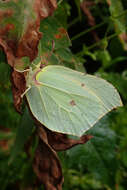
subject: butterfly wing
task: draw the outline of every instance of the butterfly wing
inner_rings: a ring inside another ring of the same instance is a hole
[[[36,78],[40,85],[33,85],[31,89],[27,92],[26,96],[31,110],[33,114],[36,118],[38,120],[48,128],[54,131],[73,135],[80,136],[86,131],[92,127],[99,119],[111,110],[116,107],[122,105],[119,95],[114,87],[110,84],[104,80],[94,76],[78,72],[62,66],[50,66],[52,65],[46,67],[38,74]]]

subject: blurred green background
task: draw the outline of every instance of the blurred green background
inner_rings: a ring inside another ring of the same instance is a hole
[[[65,152],[60,152],[59,155],[62,165],[65,181],[63,186],[63,190],[127,190],[127,0],[95,0],[91,1],[69,0],[58,0],[58,7],[53,16],[41,22],[40,32],[41,30],[43,33],[43,37],[40,42],[39,48],[39,52],[41,55],[51,50],[51,42],[54,38],[54,34],[62,25],[68,32],[71,42],[67,38],[63,41],[57,40],[55,42],[55,50],[50,59],[51,64],[60,64],[68,66],[74,69],[96,75],[101,77],[112,83],[120,93],[124,106],[113,111],[100,120],[92,129],[86,133],[91,134],[95,137],[84,145],[80,145]],[[10,79],[11,68],[6,64],[6,58],[2,50],[0,48],[0,69],[1,73],[0,78],[0,190],[43,190],[43,186],[37,187],[35,174],[33,173],[32,164],[32,159],[28,158],[23,148],[27,139],[31,136],[32,140],[32,144],[31,151],[33,155],[37,144],[37,139],[34,135],[34,127],[32,122],[27,114],[20,115],[14,110]],[[50,46],[47,42],[47,39],[50,43]],[[45,26],[47,27],[45,31]]]

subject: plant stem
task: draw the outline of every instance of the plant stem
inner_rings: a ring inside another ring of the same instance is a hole
[[[102,26],[108,22],[108,21],[112,21],[113,19],[117,19],[122,16],[124,16],[127,12],[127,10],[125,10],[125,11],[120,14],[120,15],[113,17],[111,17],[111,16],[106,19],[106,20],[101,23],[94,26],[84,31],[83,31],[80,33],[71,38],[71,41],[75,40],[88,33],[88,32],[92,32],[91,31],[96,29]],[[70,27],[77,22],[78,22],[79,18],[78,18],[74,20],[67,26]]]
[[[101,44],[105,39],[109,41],[110,40],[122,33],[123,32],[119,32],[115,33],[107,37],[105,37],[96,43],[95,43],[87,48],[88,51]],[[84,51],[77,53],[76,56],[83,56],[84,55]],[[127,30],[127,27],[126,28]]]
[[[96,43],[95,43],[87,48],[87,50],[90,50],[97,46],[101,44],[104,39],[108,40],[108,41],[117,36],[122,33],[120,31],[119,33],[115,33],[105,38],[104,38],[98,42]],[[127,28],[127,27],[126,26],[126,28]]]
[[[68,24],[67,28],[69,28],[75,24],[79,21],[80,21],[80,20],[79,16],[78,18],[75,18],[72,22]]]
[[[92,32],[91,31],[96,29],[100,27],[106,23],[107,21],[106,19],[105,21],[101,23],[90,28],[78,34],[71,38],[71,41],[75,40],[84,35],[88,33],[88,32]]]

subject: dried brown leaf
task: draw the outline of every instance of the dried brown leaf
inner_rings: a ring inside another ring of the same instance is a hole
[[[12,87],[12,91],[13,95],[14,105],[18,113],[19,112],[20,114],[21,110],[21,105],[22,101],[21,94],[23,94],[23,92],[24,92],[26,88],[25,73],[20,73],[14,70],[13,69],[11,78],[12,80],[12,85],[13,83]]]
[[[52,132],[48,130],[47,131],[48,142],[52,148],[56,151],[61,151],[69,149],[79,144],[84,144],[94,136],[91,135],[84,135],[77,140],[76,139],[72,139],[68,138],[68,136],[64,134],[53,132]]]
[[[22,59],[24,57],[29,57],[30,62],[32,62],[36,57],[38,53],[38,45],[42,35],[39,31],[40,23],[41,20],[49,16],[53,13],[57,6],[56,0],[27,0],[29,1],[22,0],[22,2],[18,0],[16,1],[10,0],[12,1],[4,1],[0,2],[0,45],[3,49],[6,54],[8,62],[10,66],[19,70],[24,70],[26,66],[23,65],[25,65]],[[26,87],[25,79],[23,73],[19,73],[19,74],[15,71],[13,71],[12,76],[12,84],[14,104],[17,111],[20,112],[20,108],[22,100],[21,98],[21,94],[25,91]],[[21,10],[20,11],[18,16],[17,10]],[[22,5],[26,4],[25,5],[27,6],[20,6]]]
[[[40,139],[39,144],[36,150],[35,155],[33,166],[34,170],[40,181],[44,184],[45,190],[62,190],[63,179],[62,170],[60,163],[60,162],[56,153],[48,143],[47,135],[45,129],[41,127],[40,129],[39,127],[39,133]]]

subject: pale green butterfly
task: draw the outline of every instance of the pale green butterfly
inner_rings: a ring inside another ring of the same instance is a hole
[[[95,123],[107,113],[118,106],[123,106],[119,95],[117,91],[111,84],[104,80],[95,76],[90,75],[75,71],[69,68],[63,66],[53,65],[48,65],[42,69],[38,69],[32,70],[28,73],[27,78],[27,87],[30,87],[25,94],[31,111],[35,118],[46,127],[51,130],[58,132],[77,136],[81,136],[85,132],[91,128]]]

